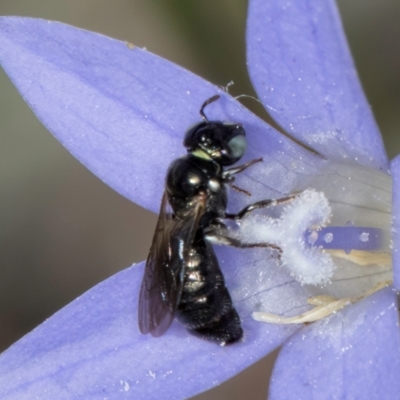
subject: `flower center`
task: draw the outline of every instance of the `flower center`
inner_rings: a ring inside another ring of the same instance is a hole
[[[253,318],[267,322],[284,323],[311,322],[327,316],[348,304],[360,300],[392,282],[391,241],[391,179],[389,175],[373,170],[353,165],[329,163],[325,169],[311,179],[308,185],[310,189],[301,192],[297,198],[282,211],[278,220],[263,216],[249,216],[249,221],[244,221],[240,230],[246,240],[250,238],[275,244],[283,250],[280,256],[281,264],[289,270],[292,276],[306,288],[309,294],[308,302],[315,307],[304,314],[288,318],[262,312],[254,313]],[[278,228],[280,233],[276,234]]]

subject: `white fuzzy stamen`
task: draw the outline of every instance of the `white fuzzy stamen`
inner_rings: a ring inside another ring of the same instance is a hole
[[[252,243],[268,243],[279,247],[283,250],[280,258],[281,264],[285,266],[296,280],[302,284],[323,285],[330,282],[335,266],[330,255],[324,252],[319,248],[306,245],[304,239],[304,232],[309,229],[317,230],[328,223],[331,215],[331,210],[328,200],[322,192],[318,192],[312,189],[308,189],[299,194],[283,209],[280,218],[275,219],[268,216],[251,214],[241,221],[239,234],[242,241]]]
[[[365,298],[391,284],[391,281],[385,281],[379,283],[369,290],[358,297],[337,299],[330,296],[319,296],[307,299],[309,304],[315,305],[315,307],[305,313],[291,317],[284,317],[273,314],[261,312],[253,312],[252,315],[255,320],[268,323],[281,324],[295,324],[315,322],[332,314],[338,311],[347,305],[354,303]]]

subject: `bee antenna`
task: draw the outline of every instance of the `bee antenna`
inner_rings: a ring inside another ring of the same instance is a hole
[[[260,103],[261,104],[263,104],[259,99],[253,96],[248,95],[244,94],[240,95],[239,95],[235,97],[235,100],[237,100],[241,98],[249,98],[254,100]]]
[[[215,95],[206,100],[201,107],[200,111],[200,115],[205,122],[209,122],[208,121],[207,117],[204,112],[205,107],[209,105],[210,103],[214,102],[220,98],[220,95],[218,94],[216,95]]]

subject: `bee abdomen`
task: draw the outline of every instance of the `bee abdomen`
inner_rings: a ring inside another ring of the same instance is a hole
[[[204,339],[211,341],[216,342],[222,346],[233,343],[241,339],[243,335],[243,331],[241,327],[239,315],[233,307],[231,307],[230,311],[225,314],[221,316],[216,320],[211,321],[195,329],[188,329],[191,333]]]
[[[191,333],[204,339],[215,342],[221,345],[232,343],[241,339],[243,334],[238,314],[233,307],[230,295],[225,285],[223,276],[218,264],[216,257],[210,244],[204,241],[200,241],[192,248],[191,259],[186,268],[184,285],[179,305],[177,311],[177,317]]]

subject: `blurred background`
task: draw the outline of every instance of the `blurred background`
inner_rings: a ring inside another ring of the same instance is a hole
[[[35,118],[2,71],[0,73],[0,352],[49,316],[95,284],[127,266],[146,258],[156,220],[156,216],[121,197],[98,180],[62,148]],[[165,0],[161,1],[137,0],[82,0],[78,2],[43,0],[0,0],[0,15],[31,16],[60,21],[133,43],[179,64],[216,84],[225,85],[232,80],[236,83],[229,91],[233,94],[254,94],[245,67],[245,42],[246,0]],[[352,51],[368,98],[382,132],[390,159],[400,152],[400,2],[396,0],[339,0],[338,3]],[[272,358],[262,361],[232,380],[195,399],[241,399],[256,400],[266,398],[267,386],[266,374]],[[253,107],[255,102],[245,100],[246,106]],[[246,388],[245,397],[239,390]]]

